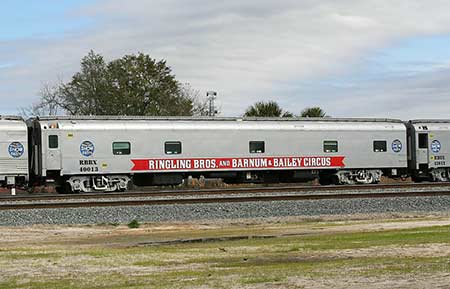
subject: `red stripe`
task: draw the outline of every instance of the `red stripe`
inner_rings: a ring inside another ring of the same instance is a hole
[[[253,169],[276,168],[313,168],[336,167],[344,167],[344,156],[310,156],[306,157],[263,157],[241,158],[163,158],[135,159],[131,160],[133,163],[132,171],[154,171],[177,170],[212,170],[235,169]]]

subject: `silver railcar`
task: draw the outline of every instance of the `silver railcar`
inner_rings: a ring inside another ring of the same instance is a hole
[[[410,172],[414,180],[450,181],[450,120],[411,120],[408,124],[408,136],[409,148],[408,156]]]
[[[22,184],[28,181],[28,156],[27,127],[25,122],[21,117],[11,116],[2,116],[0,119],[0,183],[4,185],[9,185],[13,186],[16,184]]]
[[[135,183],[160,185],[181,183],[188,175],[223,178],[226,182],[255,182],[298,181],[319,178],[322,183],[377,183],[382,174],[395,177],[406,174],[407,165],[406,144],[406,127],[402,121],[385,119],[272,119],[232,118],[156,118],[134,117],[41,117],[30,121],[30,130],[32,135],[34,156],[31,167],[33,175],[42,179],[51,180],[71,191],[102,191],[125,190],[132,179]]]

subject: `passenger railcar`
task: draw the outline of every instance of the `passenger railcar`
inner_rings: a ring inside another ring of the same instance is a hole
[[[407,174],[406,127],[402,121],[385,119],[279,119],[223,118],[155,118],[133,117],[40,117],[29,121],[30,132],[33,151],[31,169],[32,177],[43,180],[52,180],[69,191],[83,192],[125,190],[132,179],[137,184],[161,185],[178,184],[188,175],[223,178],[227,182],[266,182],[311,180],[317,178],[323,183],[377,183],[382,175],[397,177]]]
[[[450,120],[412,120],[407,123],[408,129],[408,134],[409,150],[408,154],[410,173],[413,178],[418,181],[422,180],[445,181],[450,181]]]
[[[21,117],[11,116],[2,116],[0,119],[0,182],[4,185],[24,184],[28,179],[28,157],[27,126]]]

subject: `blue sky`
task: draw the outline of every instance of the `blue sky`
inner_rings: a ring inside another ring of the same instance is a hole
[[[0,11],[0,30],[1,40],[10,40],[30,38],[37,38],[62,37],[66,32],[82,29],[89,25],[92,21],[86,17],[79,17],[74,12],[77,8],[94,1],[82,0],[77,1],[71,0],[41,0],[37,1],[25,0],[6,0],[2,2],[2,8]]]
[[[448,117],[447,108],[450,104],[450,85],[448,80],[450,59],[450,16],[450,4],[440,1],[432,1],[426,5],[420,0],[398,1],[395,5],[386,0],[374,2],[369,0],[336,2],[331,0],[313,1],[284,0],[279,2],[264,0],[213,2],[205,0],[192,0],[188,4],[182,0],[132,0],[125,2],[117,0],[77,1],[11,1],[3,1],[0,16],[0,100],[12,99],[0,107],[1,114],[16,114],[18,110],[38,101],[39,90],[47,83],[66,81],[78,70],[80,59],[92,49],[110,59],[131,53],[144,52],[157,59],[165,59],[181,82],[188,82],[203,95],[207,90],[217,90],[222,115],[233,116],[242,114],[247,106],[259,100],[275,100],[296,114],[307,106],[322,106],[331,116],[344,117],[356,116],[408,118],[423,117]],[[429,105],[425,110],[420,102],[425,96]]]
[[[423,36],[417,37],[417,36],[400,39],[389,45],[372,53],[367,57],[368,61],[364,63],[363,74],[384,75],[409,73],[414,74],[433,70],[445,64],[450,64],[450,50],[447,48],[450,47],[450,34],[443,34],[441,35]]]

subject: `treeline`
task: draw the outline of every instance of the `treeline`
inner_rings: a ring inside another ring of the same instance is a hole
[[[188,84],[178,82],[164,59],[158,61],[143,53],[127,55],[109,62],[101,55],[91,51],[81,60],[80,71],[74,74],[68,82],[59,81],[55,84],[46,84],[41,89],[39,102],[26,108],[21,108],[21,114],[25,116],[40,115],[134,115],[149,116],[180,116],[209,115],[207,100],[200,97],[199,91],[194,89]],[[274,101],[258,102],[251,106],[245,111],[244,116],[255,117],[294,117],[293,113],[284,110]],[[299,116],[306,117],[325,117],[326,113],[320,107],[311,107],[302,111]]]
[[[273,101],[269,101],[265,102],[261,101],[262,102],[257,102],[253,105],[247,108],[243,116],[252,117],[294,117],[294,114],[288,111],[283,110],[277,102]],[[325,111],[319,107],[309,107],[302,110],[298,116],[303,117],[320,117],[318,118],[328,117]]]

